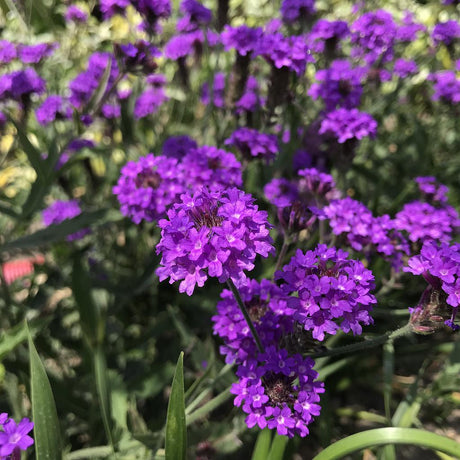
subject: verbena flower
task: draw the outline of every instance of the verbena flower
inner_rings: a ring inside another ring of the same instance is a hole
[[[371,271],[365,268],[361,261],[347,259],[348,253],[340,249],[329,248],[325,245],[318,245],[316,249],[305,253],[299,250],[282,270],[275,273],[275,279],[281,282],[281,288],[289,297],[288,306],[294,310],[293,317],[308,330],[312,331],[312,337],[322,342],[327,334],[335,334],[340,329],[346,332],[352,331],[356,335],[362,332],[362,324],[368,325],[374,323],[369,311],[377,300],[370,292],[374,287],[374,277]]]
[[[451,306],[452,310],[450,319],[446,320],[445,324],[455,330],[459,330],[460,326],[453,324],[460,304],[460,243],[455,243],[451,245],[443,243],[439,245],[435,242],[431,241],[425,241],[419,255],[412,257],[408,262],[408,267],[404,267],[404,271],[409,272],[415,275],[422,275],[431,286],[431,291],[438,292],[440,289],[445,294],[437,301],[440,303],[444,302]]]
[[[237,27],[233,27],[226,25],[221,35],[221,39],[225,50],[235,49],[237,53],[243,56],[251,53],[256,49],[263,34],[263,33],[261,28],[252,28],[245,25]]]
[[[350,246],[355,250],[370,254],[375,251],[381,254],[388,260],[390,260],[394,268],[401,269],[403,255],[409,253],[409,248],[406,240],[397,229],[394,221],[387,215],[374,217],[369,209],[364,204],[349,197],[342,199],[334,200],[319,213],[319,219],[327,218],[331,227],[332,231],[335,235],[345,235]]]
[[[460,220],[458,214],[454,208],[448,205],[445,205],[439,208],[427,203],[418,201],[414,201],[403,206],[402,210],[397,213],[395,217],[395,228],[399,230],[407,232],[409,240],[421,244],[428,240],[433,240],[446,243],[451,241],[452,237],[460,230]]]
[[[431,75],[430,78],[434,83],[433,84],[434,93],[432,97],[434,101],[440,100],[446,103],[451,104],[456,104],[460,102],[460,79],[456,75],[454,71],[446,70],[437,72]]]
[[[27,418],[23,418],[18,424],[12,419],[8,418],[8,414],[2,413],[0,416],[0,424],[3,428],[3,431],[0,431],[0,457],[3,459],[9,458],[9,456],[15,452],[19,452],[19,450],[25,450],[32,445],[33,445],[34,441],[28,434],[32,429],[35,424]]]
[[[231,187],[235,186],[239,187],[243,185],[242,178],[242,169],[240,164],[233,153],[227,151],[213,146],[202,146],[195,149],[189,150],[180,163],[185,175],[187,186],[192,191],[196,190],[203,186],[211,188]]]
[[[164,89],[166,82],[164,75],[156,74],[147,77],[147,83],[150,85],[136,98],[133,114],[136,119],[144,118],[145,117],[156,112],[163,103],[168,99]]]
[[[99,0],[100,8],[103,15],[104,19],[108,19],[117,14],[124,15],[126,8],[130,5],[130,0]]]
[[[72,114],[72,109],[69,103],[62,98],[61,96],[57,95],[50,95],[35,111],[38,122],[42,125],[46,125],[58,119],[67,119],[71,118]]]
[[[375,137],[377,130],[377,123],[369,113],[361,112],[357,109],[350,109],[340,108],[327,113],[321,123],[319,134],[328,134],[335,138],[338,143],[343,143],[349,140],[360,140],[365,137]]]
[[[0,63],[5,64],[7,64],[13,60],[17,58],[17,52],[15,44],[10,42],[6,40],[0,40]]]
[[[423,194],[426,200],[433,203],[446,204],[448,199],[447,197],[448,187],[442,184],[438,183],[435,177],[432,176],[416,177],[415,180],[419,188],[419,189]]]
[[[403,18],[403,24],[398,27],[396,33],[395,40],[402,42],[411,42],[416,40],[419,32],[427,30],[424,25],[414,22],[413,15],[414,14],[408,11],[407,10]]]
[[[41,43],[34,45],[18,45],[18,56],[20,60],[24,63],[31,64],[37,64],[44,58],[50,56],[59,45],[56,43]]]
[[[207,25],[211,22],[212,18],[212,11],[204,6],[199,2],[195,0],[182,0],[180,7],[181,12],[184,13],[184,17],[178,21],[177,26],[177,31],[190,31],[194,30],[199,27]]]
[[[443,44],[448,45],[452,44],[456,39],[460,38],[460,25],[457,21],[453,20],[447,21],[436,24],[433,30],[432,35],[432,39],[435,45]]]
[[[278,350],[273,346],[266,348],[266,352],[240,366],[236,373],[239,378],[238,382],[233,384],[230,392],[236,396],[234,402],[235,406],[242,406],[243,411],[247,413],[246,422],[247,426],[251,428],[257,425],[260,429],[268,428],[275,429],[279,435],[285,435],[291,438],[297,435],[304,437],[309,433],[308,426],[320,412],[319,399],[319,394],[324,392],[324,384],[316,380],[318,376],[317,372],[313,370],[314,361],[308,357],[304,358],[298,354],[290,356],[286,350]]]
[[[157,67],[155,58],[161,56],[161,52],[149,43],[143,40],[138,40],[137,42],[125,44],[115,44],[115,53],[123,70],[127,72],[149,74],[153,72]]]
[[[103,52],[96,52],[91,55],[88,62],[88,69],[85,71],[77,75],[69,84],[69,88],[71,93],[70,97],[70,101],[76,108],[81,109],[89,102],[94,92],[99,86],[110,60],[111,64],[110,75],[107,83],[106,92],[110,91],[119,72],[115,57],[111,53]]]
[[[274,159],[278,153],[279,149],[277,138],[275,135],[266,134],[250,128],[242,127],[233,132],[231,136],[225,142],[226,145],[233,145],[239,150],[245,159],[249,160],[255,158],[261,158],[268,162]]]
[[[134,223],[138,224],[144,220],[148,222],[160,219],[166,216],[166,212],[185,190],[176,158],[168,158],[164,156],[155,157],[152,153],[140,158],[136,162],[130,161],[122,168],[120,177],[113,191],[121,205],[120,209],[123,215],[131,218]]]
[[[343,21],[331,21],[324,19],[319,19],[314,25],[308,36],[308,42],[311,50],[317,53],[322,53],[327,50],[331,54],[333,53],[341,40],[349,35],[350,31],[347,22]]]
[[[188,136],[174,136],[167,138],[163,145],[162,151],[162,155],[168,157],[175,158],[179,160],[183,158],[189,151],[198,147],[197,142]]]
[[[351,36],[352,43],[355,45],[352,50],[352,57],[361,57],[370,65],[377,62],[384,63],[393,59],[393,47],[397,29],[396,25],[391,14],[383,9],[371,12],[365,13],[354,22],[351,26],[352,35]]]
[[[181,203],[177,203],[167,212],[168,218],[160,221],[161,239],[157,246],[157,253],[162,254],[161,265],[156,272],[162,281],[169,277],[171,282],[180,281],[179,291],[192,295],[196,285],[202,287],[208,277],[217,277],[221,283],[231,279],[238,283],[245,278],[244,271],[254,269],[254,261],[257,254],[267,257],[274,249],[269,232],[270,225],[267,221],[267,212],[258,210],[251,196],[235,188],[221,190],[209,191],[203,188],[192,195],[188,193],[181,195]]]
[[[414,60],[397,59],[394,64],[394,68],[393,69],[395,74],[402,78],[406,78],[411,75],[415,74],[418,70],[418,67]]]
[[[16,71],[0,76],[0,100],[5,100],[9,99],[19,101],[25,101],[33,94],[42,94],[45,90],[46,83],[44,79],[41,78],[33,68],[27,68],[25,69]]]
[[[57,224],[77,216],[81,214],[80,206],[76,200],[64,201],[60,201],[58,200],[51,204],[49,207],[42,211],[42,219],[45,226]],[[66,237],[68,241],[73,241],[82,238],[91,231],[88,229],[83,229]]]
[[[307,18],[315,12],[314,0],[283,0],[281,7],[281,14],[284,22],[290,24],[295,22],[303,18]]]
[[[314,62],[314,58],[311,54],[306,41],[305,36],[285,36],[278,32],[273,33],[265,33],[257,47],[256,54],[261,55],[278,70],[284,68],[294,72],[299,76],[304,74],[307,62]]]
[[[172,9],[170,0],[130,0],[133,6],[144,18],[147,25],[152,28],[155,29],[157,23],[159,19],[164,19],[168,18],[171,14]]]
[[[265,99],[259,95],[259,85],[256,78],[250,75],[249,74],[246,84],[245,90],[241,98],[235,102],[235,111],[238,115],[244,111],[249,112],[253,112],[265,104]]]
[[[317,71],[315,77],[320,83],[314,83],[309,89],[308,94],[315,99],[322,98],[325,103],[326,110],[330,111],[340,107],[351,109],[359,105],[361,97],[363,91],[361,82],[366,73],[365,68],[353,68],[348,60],[336,60],[331,63],[329,68]]]
[[[217,72],[214,76],[213,87],[209,89],[209,85],[206,83],[203,84],[201,92],[201,99],[202,103],[206,105],[211,104],[218,108],[225,108],[225,88],[226,78],[225,74],[221,72]]]
[[[273,283],[267,280],[257,281],[249,279],[239,287],[239,292],[263,346],[267,347],[280,342],[282,338],[290,334],[293,326],[293,320],[291,316],[291,311],[287,305],[287,299],[283,291]],[[246,321],[231,291],[225,289],[221,294],[221,300],[216,307],[216,315],[212,317],[214,334],[223,339],[224,343],[220,348],[220,353],[225,356],[226,363],[235,363],[240,364],[257,355],[257,347]]]
[[[84,23],[86,22],[88,18],[88,14],[75,5],[69,5],[67,9],[65,14],[65,18],[67,22]]]

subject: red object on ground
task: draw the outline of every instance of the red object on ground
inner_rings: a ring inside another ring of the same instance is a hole
[[[32,257],[23,258],[6,262],[2,264],[2,270],[3,276],[7,285],[11,284],[17,279],[28,275],[34,272],[34,264],[43,264],[45,259],[43,255],[40,254]]]

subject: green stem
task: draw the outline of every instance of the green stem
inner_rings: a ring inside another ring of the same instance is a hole
[[[254,326],[244,303],[240,295],[238,290],[230,278],[227,280],[227,284],[230,289],[231,290],[246,321],[253,337],[256,343],[258,350],[262,353],[264,353],[264,349],[261,342],[257,332]]]
[[[361,342],[349,345],[309,355],[312,358],[316,358],[328,356],[335,356],[343,354],[351,353],[367,349],[376,347],[385,343],[389,340],[393,341],[398,338],[404,336],[408,335],[412,331],[411,326],[408,324],[403,327],[392,332],[387,333],[383,335],[370,340],[366,340]]]
[[[275,274],[281,267],[283,263],[284,258],[287,252],[290,242],[289,238],[285,235],[282,247],[280,251],[274,271]]]

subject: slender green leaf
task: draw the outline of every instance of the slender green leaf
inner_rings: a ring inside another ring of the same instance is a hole
[[[32,337],[50,322],[52,318],[39,318],[30,322],[28,326],[25,322],[17,325],[7,331],[3,332],[0,338],[0,361],[12,351],[20,344],[28,339],[30,333]]]
[[[272,432],[267,428],[259,432],[255,446],[253,452],[251,459],[254,460],[266,460],[268,456],[271,444]]]
[[[0,247],[0,252],[15,249],[28,249],[62,240],[67,236],[87,227],[92,224],[103,221],[107,221],[108,216],[111,220],[116,216],[108,210],[103,209],[98,211],[85,212],[71,219],[66,220],[56,225],[52,225],[46,228],[31,234],[6,243]]]
[[[165,446],[165,456],[166,460],[180,460],[186,458],[186,428],[185,405],[184,390],[183,367],[183,352],[181,352],[178,360],[172,385],[171,394],[169,400],[166,425]]]
[[[30,163],[36,172],[37,174],[37,178],[40,182],[45,179],[47,174],[44,167],[45,163],[42,158],[40,150],[35,147],[30,141],[22,127],[12,118],[8,118],[15,127],[17,131],[18,138],[20,142],[22,148],[26,154]]]
[[[113,452],[112,446],[98,446],[96,447],[92,447],[79,450],[70,453],[65,456],[65,460],[87,460],[101,458],[106,458],[110,456]]]
[[[193,423],[197,420],[203,417],[221,405],[233,396],[230,392],[230,387],[229,387],[217,396],[212,399],[205,404],[204,405],[187,416],[187,427]]]
[[[289,438],[286,436],[281,436],[277,434],[276,434],[274,438],[268,455],[267,460],[282,460],[284,455],[284,452],[288,442]]]
[[[457,458],[460,457],[460,444],[449,438],[434,433],[418,429],[389,427],[365,431],[347,437],[329,446],[316,456],[312,460],[338,460],[353,452],[376,446],[391,444],[408,444],[420,446],[442,452],[453,456]]]
[[[85,108],[84,113],[89,113],[93,111],[97,112],[100,107],[100,105],[108,88],[108,84],[111,72],[112,63],[112,59],[110,57],[107,62],[107,65],[105,69],[101,79],[99,82],[98,86],[92,95],[90,100]]]
[[[15,218],[19,217],[20,213],[20,210],[17,209],[9,204],[5,203],[0,203],[0,213],[5,214],[11,217]]]
[[[78,308],[80,316],[80,324],[86,339],[89,345],[102,344],[104,331],[99,308],[95,302],[92,294],[89,274],[85,267],[82,259],[83,255],[80,251],[74,256],[72,276],[72,289]]]
[[[31,335],[29,333],[29,346],[30,368],[31,390],[32,410],[34,426],[35,452],[35,458],[38,460],[62,460],[62,454],[60,434],[60,429],[54,399],[49,381],[42,363],[34,345]]]
[[[112,446],[112,450],[114,450],[114,442],[112,434],[112,430],[113,426],[111,416],[111,403],[110,388],[108,380],[108,374],[106,360],[102,346],[98,346],[94,351],[94,371],[97,393],[98,395],[102,418],[108,442]]]

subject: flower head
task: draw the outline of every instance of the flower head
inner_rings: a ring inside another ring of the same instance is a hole
[[[32,429],[35,424],[27,418],[23,418],[18,424],[12,419],[5,419],[5,414],[0,414],[0,423],[3,424],[3,430],[0,434],[0,458],[6,458],[12,454],[16,450],[25,450],[34,443],[33,439],[28,434]]]
[[[163,156],[156,156],[149,154],[136,162],[128,162],[122,169],[117,185],[112,190],[120,202],[122,214],[131,218],[137,225],[143,220],[150,222],[166,216],[166,212],[173,203],[178,199],[184,188],[176,159]]]
[[[242,154],[246,159],[257,158],[262,158],[269,162],[275,158],[279,149],[277,138],[276,136],[262,133],[254,129],[242,127],[233,132],[231,136],[225,142],[226,145],[234,145]]]
[[[161,281],[169,277],[170,283],[181,280],[179,291],[192,295],[196,285],[202,287],[208,277],[217,277],[220,282],[224,282],[230,278],[236,283],[245,278],[244,271],[253,269],[255,257],[259,254],[266,258],[274,249],[269,232],[270,225],[267,221],[267,212],[258,210],[251,196],[235,188],[210,191],[204,188],[192,194],[187,193],[181,196],[181,202],[176,204],[167,213],[168,218],[160,220],[161,238],[156,251],[162,254],[161,265],[156,271]]]
[[[347,259],[348,253],[333,247],[328,249],[326,245],[318,245],[316,249],[305,253],[298,250],[291,260],[282,270],[275,273],[275,279],[281,280],[281,287],[290,298],[288,304],[294,311],[293,317],[308,330],[312,331],[313,338],[323,342],[326,334],[335,334],[340,328],[345,332],[351,331],[355,334],[361,334],[362,330],[361,324],[372,324],[373,320],[369,313],[376,299],[369,291],[374,288],[374,277],[371,271],[366,269],[360,261]]]
[[[71,219],[81,214],[80,206],[76,200],[71,200],[69,201],[56,201],[42,212],[42,219],[45,226],[58,224],[68,219]],[[66,237],[68,241],[73,241],[82,238],[90,232],[89,229],[83,229]]]

